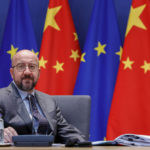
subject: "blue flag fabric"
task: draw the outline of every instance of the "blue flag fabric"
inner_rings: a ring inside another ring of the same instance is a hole
[[[31,20],[28,7],[27,0],[11,0],[10,2],[10,6],[8,12],[7,20],[6,21],[4,35],[1,48],[0,51],[0,70],[1,68],[0,75],[0,88],[7,86],[11,81],[12,80],[10,75],[9,70],[11,66],[11,59],[16,52],[22,49],[29,49],[35,52],[37,51],[37,45],[34,34]]]
[[[78,95],[86,94],[90,95],[92,99],[91,104],[91,113],[90,134],[90,141],[100,140],[104,140],[106,133],[107,122],[113,94],[116,78],[117,73],[122,51],[121,45],[121,41],[119,32],[113,4],[112,0],[95,0],[93,11],[85,45],[83,51],[81,59],[80,67],[75,87],[74,92],[75,95],[80,94]]]

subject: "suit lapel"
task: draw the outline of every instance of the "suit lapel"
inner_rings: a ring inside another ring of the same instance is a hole
[[[32,121],[28,113],[24,103],[19,94],[14,84],[12,82],[8,88],[9,93],[10,91],[10,95],[12,99],[14,102],[15,104],[16,102],[17,109],[16,107],[17,111],[18,115],[19,115],[28,127],[31,132],[32,132]]]
[[[32,122],[31,118],[30,118],[24,103],[20,97],[19,99],[18,97],[17,102],[18,107],[17,112],[28,127],[31,132],[32,132]]]

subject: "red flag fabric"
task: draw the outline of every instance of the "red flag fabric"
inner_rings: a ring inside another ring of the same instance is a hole
[[[71,13],[68,2],[67,0],[50,0],[48,9],[43,33],[43,37],[40,51],[39,64],[41,69],[39,81],[38,82],[36,88],[37,89],[46,93],[54,95],[61,95],[72,94],[76,79],[80,62],[80,51],[77,34],[76,34]]]
[[[126,33],[125,41],[123,49],[123,54],[120,63],[118,75],[111,107],[108,123],[107,130],[107,140],[111,140],[122,134],[128,133],[141,134],[150,135],[150,120],[149,122],[150,114],[150,107],[149,109],[150,103],[150,0],[133,0],[130,12]]]

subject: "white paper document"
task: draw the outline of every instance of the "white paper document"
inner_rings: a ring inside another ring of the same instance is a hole
[[[95,146],[97,145],[102,146],[118,145],[131,146],[150,146],[150,136],[146,135],[130,134],[125,134],[121,135],[114,140],[112,141],[98,141],[92,142],[92,145]]]
[[[114,140],[115,141],[119,144],[121,145],[134,146],[150,146],[150,136],[145,135],[131,134],[123,134],[125,135],[121,135]]]

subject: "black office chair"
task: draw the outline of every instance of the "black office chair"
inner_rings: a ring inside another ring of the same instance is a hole
[[[89,140],[89,131],[90,117],[91,101],[91,97],[87,95],[60,95],[58,96],[52,96],[57,101],[61,111],[64,117],[68,122],[69,123],[73,125],[77,128],[86,136],[86,140]]]

